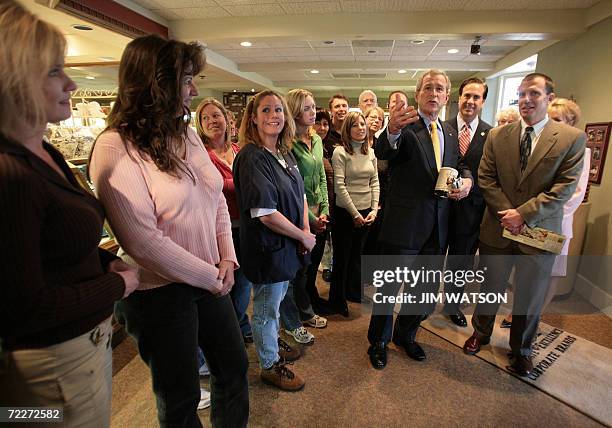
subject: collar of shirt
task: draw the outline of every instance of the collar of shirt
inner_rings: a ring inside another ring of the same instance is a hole
[[[479,118],[477,115],[470,123],[469,121],[470,131],[470,141],[473,139],[474,135],[479,124]],[[463,125],[467,123],[463,119],[459,113],[457,116],[457,132],[460,133],[463,128]]]
[[[527,125],[521,117],[521,141],[525,133],[525,129],[529,126],[533,127],[532,137],[531,150],[532,154],[543,130],[549,119],[547,114],[544,119],[537,123],[533,125]]]

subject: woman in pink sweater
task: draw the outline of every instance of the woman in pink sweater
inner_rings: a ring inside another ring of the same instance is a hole
[[[108,119],[108,127],[98,138],[91,155],[90,174],[127,261],[140,267],[141,287],[115,307],[118,317],[125,320],[127,331],[137,340],[140,354],[151,370],[153,389],[156,395],[160,426],[201,427],[196,410],[200,397],[197,351],[198,344],[203,349],[211,374],[211,418],[213,426],[246,426],[248,418],[247,356],[229,294],[234,282],[233,272],[238,266],[232,242],[230,217],[222,191],[223,181],[195,132],[189,128],[191,97],[198,95],[193,80],[205,65],[202,47],[196,43],[187,44],[151,35],[132,40],[127,46],[120,63],[118,97]]]

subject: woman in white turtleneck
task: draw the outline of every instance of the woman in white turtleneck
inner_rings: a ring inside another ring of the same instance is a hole
[[[361,302],[361,286],[360,282],[361,268],[360,261],[370,225],[374,222],[377,213],[380,191],[377,172],[377,161],[373,151],[367,144],[367,136],[368,130],[364,116],[359,112],[349,112],[345,119],[341,131],[342,145],[335,148],[332,158],[332,165],[334,172],[334,187],[336,195],[334,215],[332,219],[334,252],[333,271],[329,297],[330,306],[340,314],[348,316],[347,300],[355,302]]]

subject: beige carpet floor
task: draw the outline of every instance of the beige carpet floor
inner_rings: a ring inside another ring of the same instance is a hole
[[[421,328],[417,338],[428,354],[425,362],[411,361],[402,350],[390,344],[389,363],[384,371],[376,371],[370,366],[366,352],[368,345],[366,338],[369,314],[357,304],[350,304],[351,317],[347,319],[337,316],[329,317],[329,328],[313,331],[316,337],[315,345],[303,349],[305,355],[293,366],[306,380],[305,390],[295,393],[282,392],[261,383],[254,347],[249,345],[250,427],[428,427],[434,425],[448,427],[472,425],[504,427],[509,426],[539,427],[546,426],[583,427],[603,426],[594,420],[485,361],[464,355],[458,347]],[[113,427],[157,427],[155,403],[151,390],[148,370],[137,355],[133,339],[127,338],[115,351],[115,375],[113,381]],[[606,346],[610,346],[610,331],[604,317],[579,318],[584,323],[562,316],[564,330],[572,332],[572,323],[580,327],[575,333]],[[204,426],[210,426],[208,409],[199,413]]]

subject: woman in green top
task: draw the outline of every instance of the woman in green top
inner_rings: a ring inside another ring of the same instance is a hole
[[[316,108],[313,95],[309,91],[302,89],[295,89],[288,92],[287,97],[288,108],[295,121],[296,127],[296,136],[292,149],[301,174],[304,179],[304,184],[307,201],[309,208],[309,217],[311,231],[316,234],[316,244],[311,253],[311,263],[309,267],[298,271],[293,286],[295,301],[300,313],[300,317],[303,322],[311,327],[322,328],[326,326],[325,318],[318,316],[314,312],[327,313],[325,301],[319,295],[316,286],[316,279],[318,268],[322,258],[326,239],[329,208],[326,177],[323,162],[323,146],[322,141],[313,128],[316,115]]]

